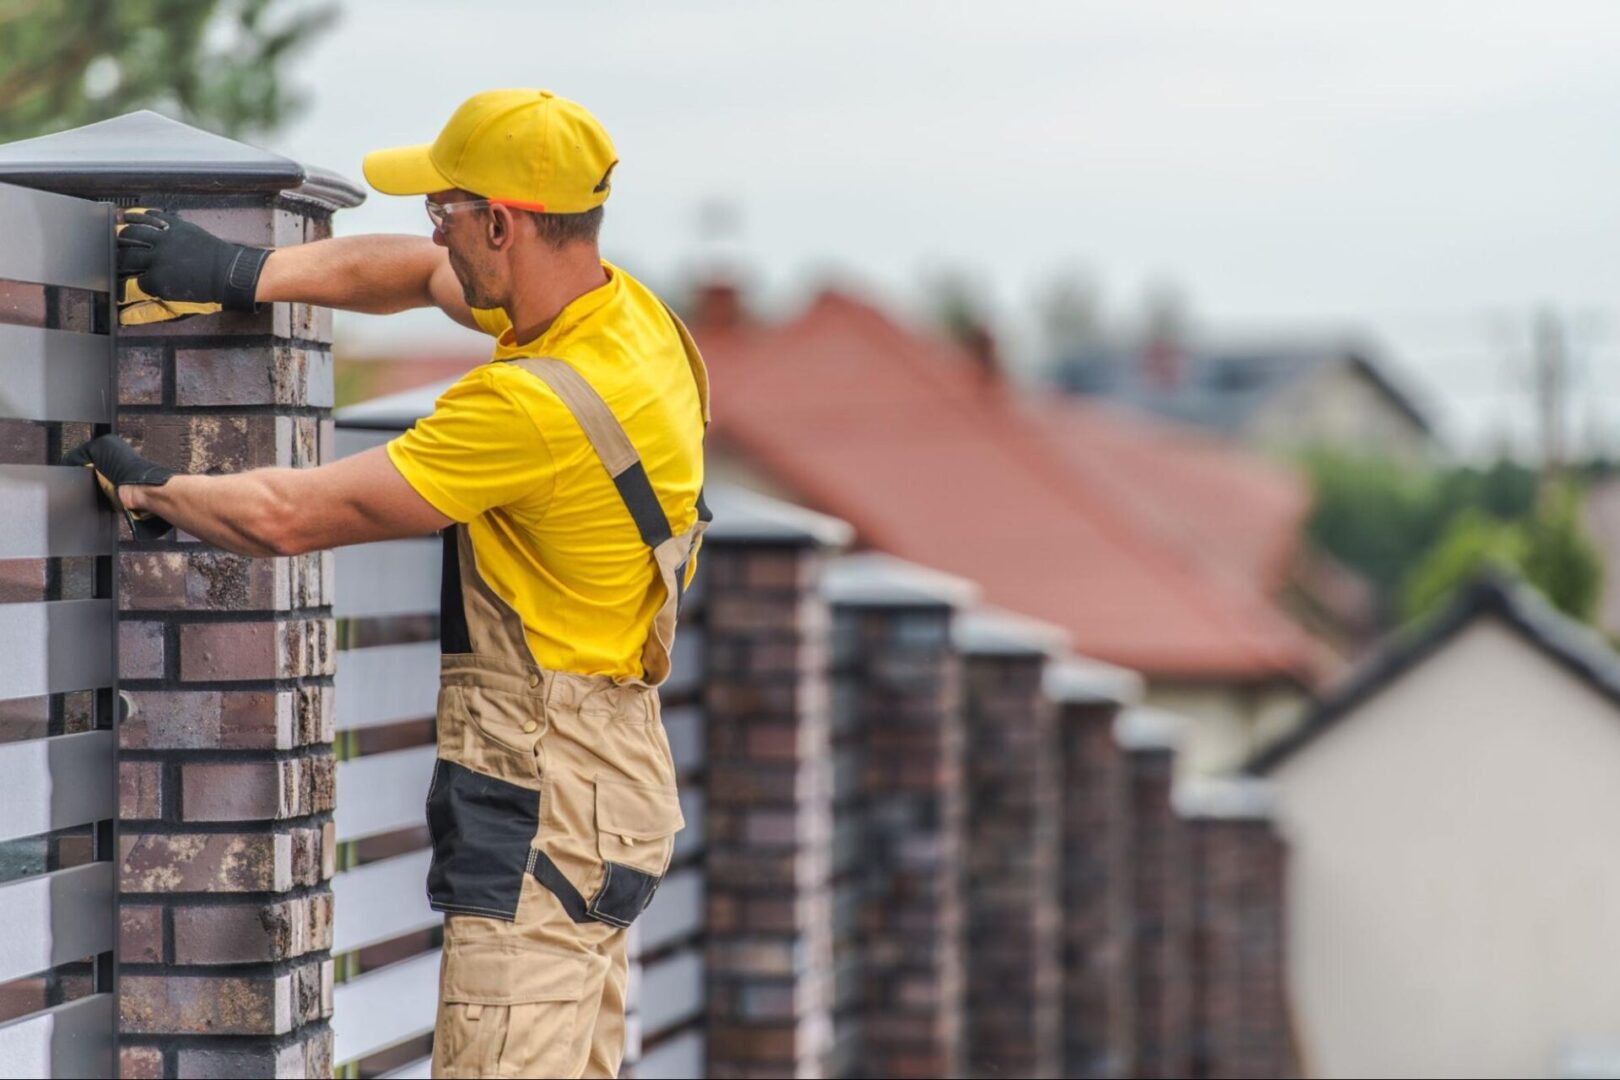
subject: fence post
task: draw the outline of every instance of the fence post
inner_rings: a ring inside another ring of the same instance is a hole
[[[708,764],[706,886],[706,1075],[717,1080],[730,1077],[813,1077],[825,1074],[831,1038],[829,970],[831,951],[829,876],[831,825],[827,673],[829,614],[818,588],[827,554],[848,541],[850,530],[841,522],[736,492],[711,494],[715,520],[701,556],[706,620],[704,700]]]
[[[185,536],[133,543],[125,532],[120,545],[120,679],[130,705],[121,734],[121,1017],[124,1075],[315,1076],[331,1072],[330,890],[333,788],[329,555],[253,560],[220,552]],[[278,302],[254,314],[220,314],[120,331],[117,417],[121,433],[156,461],[192,473],[315,464],[330,452],[331,325],[328,311]],[[145,111],[5,147],[0,174],[14,182],[134,206],[169,208],[231,241],[283,247],[328,236],[333,211],[358,204],[362,192],[339,178]]]
[[[968,794],[966,864],[967,946],[967,1075],[1049,1078],[1060,1074],[1062,1007],[1059,916],[1060,800],[1055,710],[1042,685],[1048,661],[1066,650],[1067,637],[1059,628],[1006,614],[981,611],[964,615],[956,624],[955,641],[964,656]]]
[[[962,864],[965,799],[961,663],[950,636],[954,616],[977,597],[973,584],[885,556],[872,554],[847,557],[831,565],[824,590],[834,607],[834,763],[840,779],[835,785],[835,942],[837,1075],[891,1077],[963,1076],[964,992]]]
[[[1254,778],[1204,778],[1177,792],[1176,807],[1184,822],[1193,898],[1189,1076],[1219,1080],[1295,1077],[1300,1073],[1286,993],[1284,902],[1285,845],[1273,826],[1270,786]]]
[[[1129,814],[1124,806],[1125,758],[1113,730],[1120,710],[1139,701],[1144,688],[1137,674],[1093,661],[1073,660],[1052,666],[1047,679],[1047,693],[1058,703],[1062,766],[1063,831],[1062,878],[1064,1010],[1064,1074],[1072,1078],[1122,1077],[1129,1029],[1128,1000],[1119,992],[1115,972],[1121,968],[1123,945],[1110,902],[1110,883],[1122,862],[1123,845],[1128,843]]]

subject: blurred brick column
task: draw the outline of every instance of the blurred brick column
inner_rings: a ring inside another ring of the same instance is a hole
[[[856,987],[847,1010],[838,1013],[860,1027],[856,1056],[845,1075],[881,1077],[951,1077],[963,1075],[964,1004],[962,863],[965,800],[960,659],[950,638],[953,614],[975,598],[970,583],[881,555],[858,555],[837,561],[829,572],[825,592],[834,606],[837,709],[854,734],[861,845],[851,854],[859,893],[852,957]]]
[[[1125,805],[1126,759],[1113,728],[1121,708],[1137,701],[1142,693],[1141,678],[1132,672],[1089,661],[1072,660],[1055,664],[1048,670],[1047,691],[1059,707],[1063,806],[1062,877],[1064,1013],[1063,1036],[1064,1076],[1082,1079],[1124,1076],[1129,1038],[1128,996],[1119,992],[1118,972],[1125,942],[1111,902],[1110,881],[1129,839],[1130,818]]]
[[[716,519],[701,556],[706,612],[705,689],[708,782],[706,794],[706,1075],[717,1080],[734,1077],[813,1077],[823,1075],[831,1042],[830,1000],[831,952],[829,885],[831,802],[828,768],[828,660],[830,617],[818,588],[829,551],[849,538],[844,524],[750,495],[710,496]]]
[[[1186,1076],[1184,1031],[1189,1020],[1190,1003],[1187,980],[1191,903],[1190,879],[1187,871],[1182,824],[1171,802],[1175,749],[1181,730],[1181,718],[1139,705],[1121,712],[1115,729],[1125,762],[1125,800],[1129,817],[1128,840],[1121,848],[1116,903],[1126,952],[1119,972],[1129,1020],[1130,1051],[1123,1075],[1147,1079]]]
[[[255,560],[225,553],[184,536],[134,543],[125,531],[120,548],[120,679],[129,709],[121,731],[122,876],[121,1009],[124,1076],[326,1076],[331,1074],[331,899],[333,778],[330,554]],[[329,444],[332,383],[330,312],[277,303],[254,314],[221,314],[120,331],[118,428],[133,444],[157,461],[188,473],[235,472],[258,466],[313,466]],[[168,208],[230,240],[277,248],[330,235],[333,211],[360,202],[360,191],[339,178],[152,114],[138,113],[37,140],[42,186],[122,204]]]
[[[1191,1047],[1188,1076],[1215,1080],[1298,1077],[1299,1072],[1285,982],[1284,844],[1272,826],[1270,792],[1261,780],[1222,778],[1201,780],[1178,794],[1177,805],[1185,822],[1189,865],[1195,899],[1191,955]]]
[[[959,618],[955,637],[964,658],[968,786],[966,884],[967,928],[967,1074],[975,1076],[1053,1077],[1061,1074],[1062,985],[1059,880],[1061,803],[1055,709],[1042,686],[1048,659],[1066,646],[1061,630],[1008,615],[978,612]]]

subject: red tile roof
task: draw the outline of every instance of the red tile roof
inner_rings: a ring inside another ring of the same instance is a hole
[[[1074,399],[1032,400],[985,379],[966,355],[939,339],[904,328],[874,308],[846,294],[830,290],[794,319],[775,325],[694,326],[714,382],[714,442],[718,450],[742,455],[811,506],[852,522],[862,543],[980,582],[986,600],[1066,627],[1078,651],[1155,676],[1244,680],[1309,674],[1318,646],[1277,606],[1274,596],[1296,548],[1308,495],[1291,473],[1198,435]]]

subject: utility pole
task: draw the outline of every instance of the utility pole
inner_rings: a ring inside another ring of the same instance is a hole
[[[1533,344],[1536,394],[1540,422],[1542,491],[1546,493],[1553,489],[1566,464],[1566,420],[1565,415],[1568,368],[1567,346],[1563,325],[1557,313],[1550,308],[1543,308],[1535,317],[1533,328]]]

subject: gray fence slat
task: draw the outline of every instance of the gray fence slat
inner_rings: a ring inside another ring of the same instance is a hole
[[[0,184],[0,219],[6,222],[4,242],[0,244],[0,278],[98,291],[110,291],[109,231],[113,224],[109,206],[57,194]]]
[[[338,954],[413,932],[438,926],[442,916],[429,907],[425,887],[431,852],[423,849],[346,870],[334,876],[331,887],[335,898],[333,954]]]
[[[691,627],[678,630],[671,656],[671,673],[661,689],[666,696],[689,692],[698,688],[701,682],[704,662],[705,640],[700,627]]]
[[[380,646],[338,652],[335,682],[335,722],[337,730],[343,731],[429,717],[434,714],[439,686],[439,665],[440,647],[437,641]]]
[[[0,604],[0,655],[6,658],[0,666],[0,700],[31,697],[111,685],[113,677],[112,648],[115,618],[112,600],[77,600]]]
[[[704,927],[704,883],[701,869],[694,866],[669,874],[660,885],[653,900],[636,922],[640,937],[640,948],[643,953],[653,952],[675,941],[695,934]]]
[[[698,784],[687,784],[680,788],[679,802],[686,825],[675,837],[673,857],[679,859],[703,849],[705,836],[704,817],[705,797],[703,789]]]
[[[686,774],[700,769],[704,763],[705,744],[704,719],[700,708],[696,706],[679,706],[665,709],[662,714],[665,731],[671,747],[673,762],[678,774]]]
[[[384,445],[402,432],[389,430],[363,429],[344,427],[340,422],[335,431],[335,450],[337,458],[348,457],[374,447]]]
[[[657,1033],[676,1026],[701,1015],[705,1007],[705,986],[703,954],[699,949],[678,952],[654,964],[643,964],[639,1010],[644,1040],[651,1041]]]
[[[0,1025],[0,1075],[11,1077],[99,1077],[116,1075],[114,1038],[116,1029],[112,994],[102,993],[83,998]]]
[[[54,966],[99,954],[112,949],[113,863],[97,862],[0,885],[0,925],[7,929],[0,937],[0,982],[43,971]]]
[[[333,1064],[342,1065],[407,1040],[428,1033],[433,1030],[438,994],[439,952],[435,950],[367,973],[334,988],[332,1027],[334,1031]]]
[[[436,752],[435,747],[428,745],[366,756],[338,763],[336,767],[337,798],[334,813],[337,841],[342,842],[399,829],[421,826],[426,823],[425,802]]]
[[[32,420],[104,422],[110,420],[110,342],[106,336],[55,329],[0,324],[0,417]]]
[[[38,558],[111,554],[115,539],[114,517],[101,506],[96,484],[88,469],[37,465],[0,465],[0,553],[0,558]],[[5,364],[0,356],[0,370]]]
[[[15,839],[110,818],[116,814],[115,785],[113,769],[113,734],[109,731],[93,731],[0,744],[0,840]]]
[[[336,552],[334,615],[338,617],[371,617],[438,612],[439,584],[442,553],[438,538],[387,541],[339,548]]]

